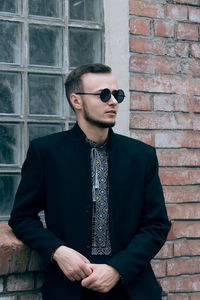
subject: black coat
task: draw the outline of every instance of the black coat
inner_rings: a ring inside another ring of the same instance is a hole
[[[57,265],[50,262],[51,254],[61,245],[65,245],[78,251],[92,261],[91,251],[92,199],[90,159],[90,149],[89,144],[85,142],[85,136],[76,123],[74,129],[34,140],[30,146],[22,170],[22,178],[17,193],[9,224],[15,233],[23,242],[39,252],[47,265],[45,281],[42,291],[45,299],[52,300],[80,300],[81,288],[80,282],[72,282],[66,278]],[[101,261],[110,265],[117,269],[125,281],[125,285],[130,298],[136,300],[161,300],[161,288],[158,284],[150,265],[150,261],[157,253],[165,242],[170,226],[166,211],[161,184],[158,175],[158,164],[154,148],[139,141],[113,133],[110,129],[109,148],[109,202],[110,230],[112,250],[112,255],[108,257],[101,257]],[[47,228],[43,228],[38,216],[38,212],[44,209]]]

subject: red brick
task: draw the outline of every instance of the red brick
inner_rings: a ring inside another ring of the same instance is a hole
[[[191,276],[187,276],[169,277],[164,279],[160,279],[160,282],[163,288],[166,292],[192,292],[200,291],[200,276],[196,275],[189,275]]]
[[[195,295],[194,294],[190,296],[190,300],[199,300],[200,298],[200,293]]]
[[[166,37],[173,37],[174,35],[174,25],[173,23],[159,20],[158,20],[154,22],[154,26],[155,36]]]
[[[173,257],[173,243],[168,241],[167,241],[158,253],[155,258],[155,260],[161,258],[169,258]]]
[[[151,262],[152,267],[157,278],[158,277],[162,277],[166,276],[166,262],[162,260],[160,261],[156,260],[155,262],[155,260]]]
[[[129,21],[130,32],[133,34],[138,35],[149,35],[150,33],[150,20],[146,20],[142,19],[131,18]]]
[[[153,40],[142,38],[140,38],[130,37],[130,51],[138,53],[148,53],[158,55],[164,55],[165,53],[165,44],[163,40]]]
[[[165,113],[131,113],[130,116],[130,126],[133,130],[133,128],[142,129],[192,129],[193,127],[192,116],[189,114],[185,114],[179,113],[175,114]]]
[[[200,166],[200,150],[158,150],[157,153],[159,161],[160,166]]]
[[[185,4],[195,5],[199,5],[199,0],[172,0],[175,2]]]
[[[200,202],[200,186],[189,186],[183,187],[185,186],[182,186],[178,187],[163,187],[165,198],[166,203],[183,203],[187,202],[189,203],[196,202]]]
[[[175,294],[176,295],[169,295],[167,298],[167,300],[190,300],[187,295],[182,295],[184,294],[179,295]]]
[[[200,97],[192,97],[188,95],[155,95],[153,100],[154,108],[155,111],[173,111],[192,112],[200,112]]]
[[[130,72],[148,73],[155,73],[155,67],[152,59],[147,57],[143,57],[131,56],[130,59]]]
[[[195,256],[200,255],[200,240],[193,240],[179,239],[174,242],[174,256]]]
[[[179,72],[180,72],[180,64],[177,60],[173,60],[162,58],[155,58],[154,61],[155,67],[158,74],[175,74]]]
[[[148,77],[137,75],[131,75],[130,78],[130,90],[140,91],[151,92],[170,93],[172,93],[176,92],[176,89],[178,89],[178,83],[180,83],[180,79],[176,84],[177,79],[170,76],[165,75],[161,75],[154,77]]]
[[[31,271],[37,271],[44,270],[44,266],[43,261],[41,257],[38,253],[39,252],[33,251],[32,250],[31,254],[29,266],[28,270]]]
[[[36,293],[38,294],[30,294],[22,295],[20,298],[20,300],[42,300],[42,297],[40,293]]]
[[[200,219],[200,204],[194,203],[192,204],[175,204],[167,205],[167,211],[170,219],[182,219],[186,220],[189,219]]]
[[[167,6],[167,17],[171,18],[172,19],[181,21],[182,20],[187,20],[187,8],[186,6],[182,6],[170,4],[168,5]]]
[[[26,269],[29,257],[29,255],[30,251],[28,247],[23,244],[19,239],[17,239],[10,227],[6,224],[2,223],[1,225],[0,223],[0,232],[9,239],[12,243],[13,254],[12,255],[12,261],[10,262],[9,271],[12,272],[24,272]]]
[[[185,24],[178,24],[177,27],[177,37],[178,39],[191,40],[198,40],[198,27],[197,25]]]
[[[177,57],[188,57],[189,53],[189,44],[186,42],[176,42],[168,41],[166,45],[166,53],[168,56]]]
[[[194,95],[199,96],[200,96],[200,78],[193,78],[193,80],[191,82],[191,88]]]
[[[200,43],[194,43],[192,44],[191,45],[191,52],[192,56],[196,58],[200,58]]]
[[[200,115],[196,115],[198,114],[194,115],[193,120],[193,129],[196,130],[200,130]]]
[[[171,259],[171,260],[167,262],[167,275],[173,276],[177,275],[186,274],[191,274],[200,273],[200,258],[198,257],[194,257],[191,259],[192,258],[187,258]]]
[[[200,229],[199,222],[185,221],[180,221],[176,222],[172,222],[172,226],[170,232],[168,236],[168,240],[175,240],[179,238],[200,238]]]
[[[199,148],[200,142],[200,137],[199,133],[189,132],[156,132],[155,135],[155,145],[156,147],[175,148],[182,148],[180,147],[187,148]]]
[[[160,170],[160,174],[161,180],[163,185],[181,185],[196,184],[200,184],[200,169],[186,169],[168,168],[161,168]]]
[[[140,16],[146,16],[152,18],[163,18],[164,16],[164,5],[157,3],[147,1],[143,0],[144,1],[138,0],[133,0],[135,1],[130,1],[130,14],[132,14]]]
[[[26,273],[27,274],[10,275],[8,276],[7,281],[7,291],[17,291],[30,290],[34,288],[34,276],[35,275]]]
[[[151,106],[150,95],[148,94],[135,94],[131,93],[130,98],[130,109],[133,110],[143,110],[147,111],[151,110]]]
[[[193,76],[197,76],[200,77],[200,61],[195,59],[187,59],[186,61],[182,61],[181,65],[181,69],[182,73],[189,74]]]
[[[131,129],[130,134],[131,137],[144,142],[145,143],[146,143],[153,146],[153,140],[152,133],[148,132],[134,131],[133,132]]]
[[[198,8],[189,8],[189,20],[192,22],[200,23],[200,9]]]
[[[0,233],[0,275],[7,274],[9,270],[10,265],[12,256],[12,244],[11,242],[4,234]]]

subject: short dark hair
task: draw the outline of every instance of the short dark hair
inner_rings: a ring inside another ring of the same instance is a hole
[[[110,73],[113,71],[112,70],[109,66],[99,63],[95,63],[91,64],[85,64],[78,67],[69,73],[65,81],[65,90],[67,99],[69,103],[73,110],[75,110],[74,109],[71,103],[70,98],[71,93],[76,92],[74,93],[81,92],[82,92],[83,88],[82,79],[81,77],[85,74],[90,73]]]

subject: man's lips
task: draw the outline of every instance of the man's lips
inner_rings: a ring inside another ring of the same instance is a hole
[[[110,110],[105,113],[107,114],[116,115],[116,111],[114,110]]]

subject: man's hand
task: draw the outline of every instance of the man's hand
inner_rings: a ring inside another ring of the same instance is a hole
[[[87,278],[83,279],[81,283],[83,287],[94,290],[94,291],[98,291],[102,293],[106,293],[112,289],[116,284],[120,278],[120,276],[117,270],[110,266],[106,264],[90,264],[91,267],[93,271]]]
[[[90,261],[85,257],[83,255],[76,251],[71,248],[64,246],[60,246],[55,252],[52,258],[56,261],[63,273],[72,281],[78,280],[77,281],[84,279],[92,273],[92,269],[89,264],[90,264]]]

